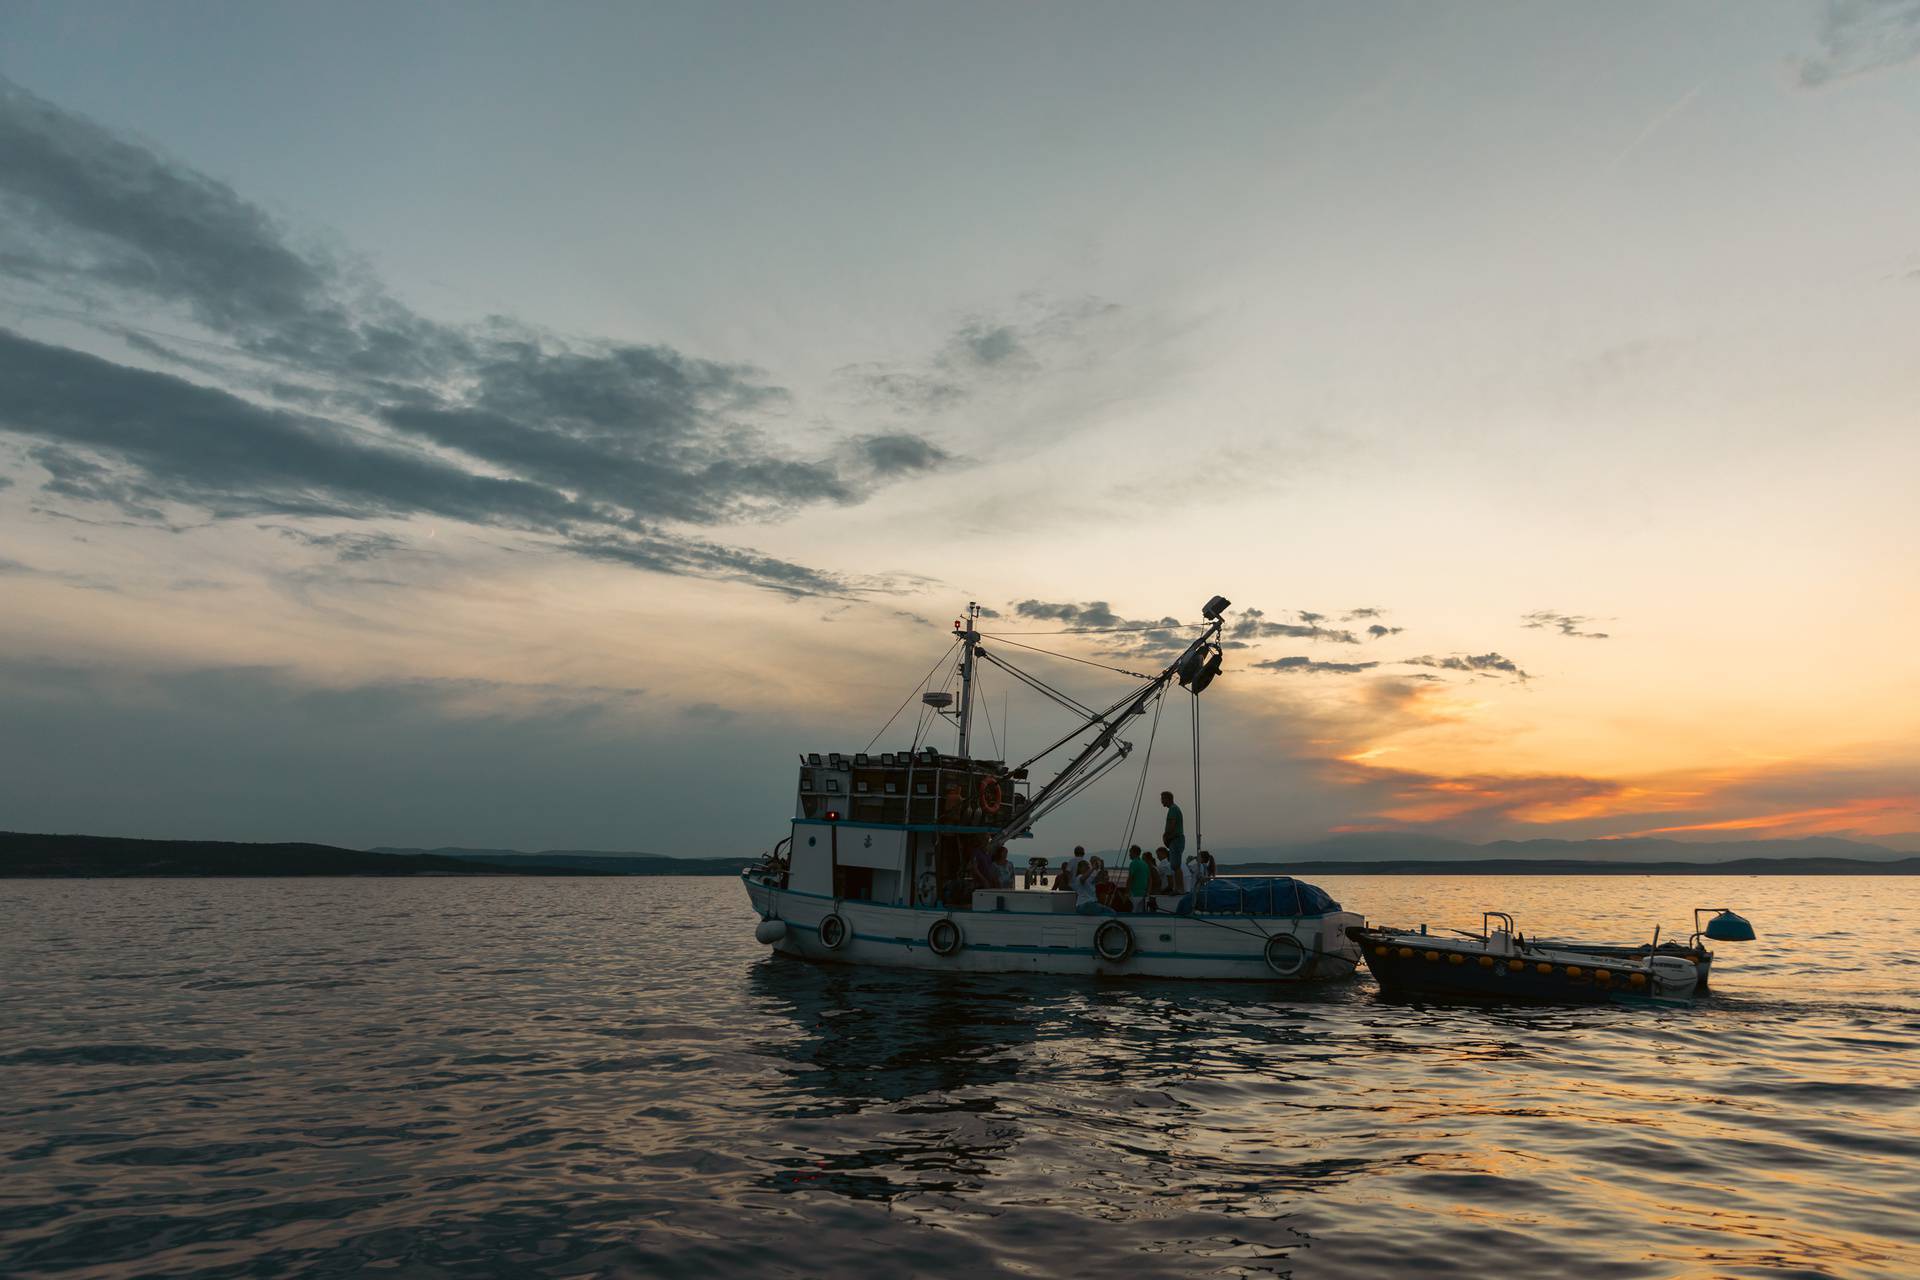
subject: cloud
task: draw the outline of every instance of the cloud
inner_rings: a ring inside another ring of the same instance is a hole
[[[709,701],[702,701],[689,704],[681,708],[681,715],[684,719],[711,724],[722,725],[730,723],[737,718],[738,713],[734,710]]]
[[[41,492],[83,500],[107,503],[138,519],[156,522],[164,520],[164,514],[153,504],[165,498],[161,491],[137,478],[112,472],[102,464],[58,446],[43,446],[27,450],[27,456],[49,473]],[[0,359],[4,358],[5,331],[0,331]],[[8,420],[0,417],[0,426]]]
[[[1433,668],[1487,674],[1502,674],[1511,675],[1522,681],[1529,679],[1529,675],[1511,660],[1494,651],[1481,655],[1436,657],[1427,655],[1401,660],[1404,664]]]
[[[1522,616],[1524,627],[1538,629],[1553,629],[1566,636],[1580,638],[1609,639],[1609,633],[1594,631],[1584,631],[1579,628],[1599,620],[1591,617],[1560,613],[1553,611],[1535,611]]]
[[[1300,624],[1270,622],[1262,611],[1256,608],[1248,608],[1242,611],[1225,633],[1231,640],[1248,641],[1279,637],[1349,644],[1361,643],[1351,630],[1322,628],[1318,624],[1326,615],[1302,611],[1298,616],[1303,620]]]
[[[1255,668],[1266,669],[1284,673],[1322,674],[1357,674],[1379,667],[1379,662],[1367,662],[1347,663],[1315,660],[1305,656],[1288,656],[1276,659],[1257,662],[1252,664]]]
[[[1050,602],[1028,599],[1009,606],[1015,618],[1064,623],[1063,632],[1101,633],[1094,651],[1112,657],[1168,661],[1179,654],[1196,638],[1196,628],[1169,615],[1156,619],[1128,619],[1116,614],[1105,600],[1084,603]]]
[[[288,526],[262,525],[301,545],[329,551],[341,563],[367,562],[401,549],[408,544],[392,534],[344,532],[322,534]]]
[[[118,593],[119,588],[104,580],[85,574],[40,568],[9,557],[0,556],[0,577],[10,576],[24,578],[36,578],[62,582],[83,589]]]
[[[1342,829],[1380,829],[1380,823],[1425,829],[1467,828],[1483,831],[1492,823],[1548,824],[1600,816],[1633,802],[1634,788],[1619,780],[1562,774],[1440,774],[1389,768],[1362,761],[1341,761],[1330,767],[1335,779],[1346,784],[1378,793],[1367,818]]]
[[[629,510],[580,500],[549,484],[472,472],[431,454],[412,451],[341,430],[332,422],[259,405],[226,392],[0,331],[0,428],[57,442],[63,465],[76,447],[96,454],[66,480],[139,515],[160,499],[197,506],[222,519],[266,514],[364,519],[422,514],[546,536],[576,554],[663,572],[745,581],[794,594],[833,594],[854,589],[848,581],[752,552],[661,531]]]
[[[1797,83],[1803,88],[1818,88],[1837,81],[1906,64],[1920,58],[1920,0],[1828,0],[1819,34],[1820,52],[1797,60]]]
[[[1920,827],[1920,792],[1911,763],[1862,768],[1824,766],[1807,762],[1780,762],[1762,767],[1611,777],[1564,774],[1449,773],[1385,766],[1364,752],[1348,754],[1328,765],[1327,777],[1349,790],[1348,809],[1357,816],[1342,829],[1375,830],[1396,828],[1453,831],[1476,838],[1552,827],[1572,838],[1781,838],[1828,835],[1875,841],[1904,836]]]
[[[965,356],[965,361],[985,368],[1032,360],[1027,348],[1015,326],[1007,324],[987,325],[977,321],[962,327],[953,340],[952,350]]]
[[[1367,626],[1366,631],[1369,637],[1375,640],[1402,633],[1404,628],[1396,626],[1388,626],[1378,623]]]
[[[877,476],[892,477],[939,470],[953,460],[952,455],[923,438],[910,434],[895,433],[859,437],[851,442],[856,452]]]
[[[694,536],[686,527],[778,519],[810,506],[858,504],[878,487],[942,469],[958,461],[939,445],[906,431],[848,437],[815,457],[782,448],[764,429],[789,398],[752,366],[695,359],[667,347],[561,337],[504,319],[459,328],[424,319],[393,299],[367,270],[295,238],[229,187],[0,80],[0,275],[79,299],[98,330],[141,354],[210,380],[197,383],[0,331],[0,429],[36,439],[47,492],[158,522],[167,503],[197,506],[220,518],[264,513],[360,519],[425,515],[544,535],[559,549],[655,571],[744,581],[799,595],[854,590],[849,580]],[[222,358],[202,359],[110,318],[118,309],[157,305],[219,337],[218,344],[180,338]],[[1015,361],[1018,341],[979,327],[956,336],[976,366]]]
[[[1095,601],[1084,604],[1045,602],[1033,599],[1016,602],[1011,606],[1014,616],[1029,619],[1064,622],[1072,629],[1109,629],[1132,624],[1118,616],[1106,601]]]
[[[1384,616],[1386,610],[1376,607],[1362,607],[1351,610],[1342,617],[1342,621],[1352,621],[1378,618]]]
[[[1081,347],[1092,324],[1120,310],[1119,306],[1092,298],[1062,300],[1033,295],[1023,299],[1017,315],[1006,317],[970,316],[963,320],[922,364],[869,363],[845,366],[836,373],[866,396],[900,412],[918,414],[940,413],[994,389],[1012,386],[1045,370],[1057,355]]]

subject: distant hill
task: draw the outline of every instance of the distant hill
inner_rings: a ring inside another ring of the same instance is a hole
[[[509,850],[448,847],[433,849],[375,847],[374,853],[399,856],[441,856],[498,866],[531,869],[570,867],[590,870],[598,874],[644,875],[692,875],[705,876],[738,875],[743,867],[756,859],[745,855],[727,858],[682,858],[644,853],[615,853],[573,850],[552,850],[530,853]]]
[[[1726,861],[1670,861],[1614,862],[1581,859],[1495,858],[1430,860],[1350,860],[1239,862],[1219,861],[1222,872],[1228,874],[1273,872],[1294,875],[1690,875],[1920,875],[1920,856],[1895,856],[1889,859],[1798,857],[1768,858],[1742,858]]]
[[[442,876],[593,875],[594,869],[566,867],[512,867],[431,854],[399,855],[304,843],[249,843],[130,839],[76,835],[0,832],[0,878],[196,876]]]
[[[1432,862],[1504,860],[1531,862],[1571,861],[1632,864],[1681,863],[1691,865],[1753,859],[1832,859],[1888,862],[1913,856],[1908,852],[1874,844],[1831,837],[1694,842],[1652,838],[1569,840],[1545,838],[1521,841],[1504,840],[1478,844],[1432,836],[1396,833],[1349,833],[1301,844],[1213,850],[1221,863],[1245,864],[1269,862],[1291,864],[1355,862]]]
[[[1535,875],[1578,874],[1648,874],[1803,875],[1920,874],[1920,857],[1872,845],[1836,839],[1691,843],[1665,840],[1593,841],[1540,840],[1473,845],[1432,836],[1347,836],[1281,849],[1219,850],[1218,862],[1227,873]],[[341,876],[737,875],[749,858],[675,858],[657,854],[562,850],[523,853],[515,850],[457,848],[354,850],[312,843],[247,843],[132,839],[91,836],[0,832],[0,877]]]

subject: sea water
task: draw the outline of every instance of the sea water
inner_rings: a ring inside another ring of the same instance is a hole
[[[1486,1277],[1920,1276],[1920,880],[1903,878],[1324,877],[1323,886],[1377,923],[1477,928],[1483,907],[1512,911],[1524,932],[1623,941],[1687,934],[1693,905],[1734,906],[1757,924],[1757,943],[1717,945],[1712,997],[1692,1007],[1498,1008],[1387,1001],[1367,977],[1314,987],[928,975],[824,966],[768,956],[737,881],[695,878],[0,881],[0,1275],[11,1277],[394,1275],[636,1276],[1227,1275]]]

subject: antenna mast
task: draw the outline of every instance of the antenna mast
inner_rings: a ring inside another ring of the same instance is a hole
[[[976,623],[981,612],[977,602],[969,602],[965,621],[956,620],[954,630],[963,643],[960,671],[961,683],[961,702],[959,714],[958,755],[970,760],[971,721],[974,687],[974,668],[976,648],[979,640]]]

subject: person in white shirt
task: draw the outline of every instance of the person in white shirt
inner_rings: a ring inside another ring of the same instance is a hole
[[[1156,895],[1164,895],[1176,892],[1174,883],[1172,865],[1167,851],[1164,846],[1155,849],[1151,865],[1153,880],[1152,892]]]
[[[1075,912],[1082,915],[1111,915],[1115,913],[1112,908],[1099,901],[1097,886],[1104,871],[1096,868],[1089,861],[1082,859],[1074,863],[1072,884],[1076,895]]]
[[[1186,889],[1187,893],[1197,893],[1209,876],[1203,852],[1196,851],[1185,860]]]

